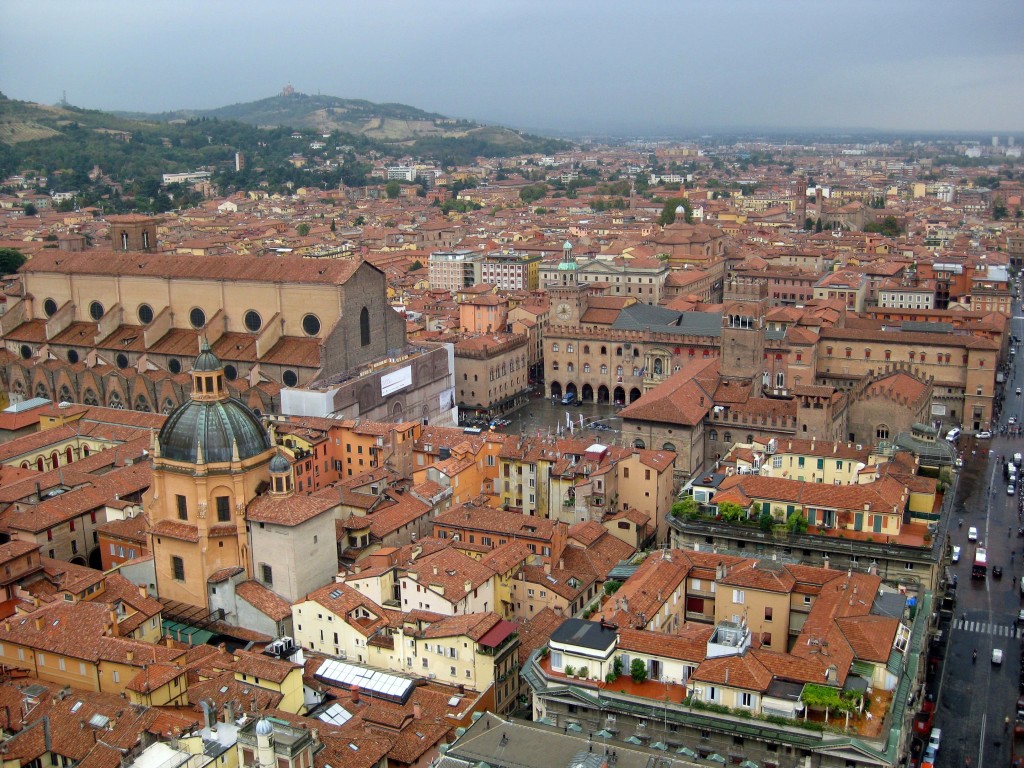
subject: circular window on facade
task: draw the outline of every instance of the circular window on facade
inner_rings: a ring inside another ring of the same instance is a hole
[[[259,331],[262,326],[262,319],[259,313],[254,310],[248,310],[244,316],[244,324],[247,330],[254,333]]]
[[[206,316],[204,311],[200,307],[195,307],[190,311],[189,318],[192,327],[196,329],[202,329],[206,323]]]
[[[176,358],[171,358],[168,362],[168,370],[173,374],[179,374],[182,369],[181,362]]]
[[[99,321],[103,316],[105,312],[103,305],[97,301],[92,301],[89,306],[89,313],[91,318],[95,321]]]
[[[68,351],[67,356],[68,362],[74,364],[79,362],[79,353],[73,349]]]
[[[310,336],[314,336],[318,335],[321,329],[321,324],[319,318],[312,314],[306,314],[302,320],[302,327],[305,333]]]
[[[290,387],[294,387],[297,383],[298,379],[297,375],[294,371],[290,370],[286,370],[283,375],[283,382],[286,386]]]
[[[232,364],[226,364],[224,370],[226,379],[233,381],[237,378],[237,369]]]
[[[140,324],[147,325],[153,321],[154,317],[154,312],[151,306],[144,303],[145,304],[140,304],[137,310],[137,314]]]
[[[47,317],[52,317],[56,312],[58,308],[57,304],[55,300],[51,298],[46,298],[43,303],[43,311]]]
[[[32,357],[32,348],[28,345],[21,345],[20,350],[20,354],[22,358],[27,360]]]
[[[123,369],[128,367],[129,363],[128,357],[124,353],[119,353],[115,359],[117,367]]]

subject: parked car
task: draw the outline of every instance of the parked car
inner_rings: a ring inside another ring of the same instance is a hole
[[[1016,490],[1015,485],[1012,483],[1007,486],[1007,495],[1011,496],[1015,494]]]
[[[976,542],[978,539],[978,531],[976,527],[972,526],[968,529],[968,541],[972,542]]]
[[[937,752],[940,746],[942,732],[940,728],[934,727],[930,733],[927,745],[929,749],[933,748]]]
[[[1001,578],[1003,574],[1003,570],[1001,566],[994,566],[992,569],[993,577],[997,578]]]
[[[976,438],[981,439],[988,439],[992,437],[992,432],[987,430],[983,430],[976,433]]]

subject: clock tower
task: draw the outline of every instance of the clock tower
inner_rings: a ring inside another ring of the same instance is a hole
[[[563,257],[558,266],[557,279],[547,285],[551,311],[551,324],[577,326],[587,307],[586,283],[579,283],[578,265],[573,254],[572,244],[566,240],[563,246]]]

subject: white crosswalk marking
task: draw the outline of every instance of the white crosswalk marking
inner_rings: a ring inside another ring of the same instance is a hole
[[[976,621],[970,621],[963,619],[958,619],[955,624],[956,629],[971,633],[982,634],[988,634],[999,637],[1008,637],[1018,639],[1024,638],[1024,627],[1020,628],[1016,628],[1011,625],[1007,625]]]

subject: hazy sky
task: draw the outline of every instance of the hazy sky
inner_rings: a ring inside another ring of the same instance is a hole
[[[286,0],[31,0],[1,0],[0,5],[0,91],[12,98],[55,104],[65,91],[70,104],[96,109],[158,111],[182,108],[210,108],[275,95],[287,82],[302,92],[403,103],[452,116],[534,129],[654,133],[718,127],[860,127],[917,130],[972,130],[1024,133],[1024,4],[1018,0],[659,0],[375,0],[368,2]]]

